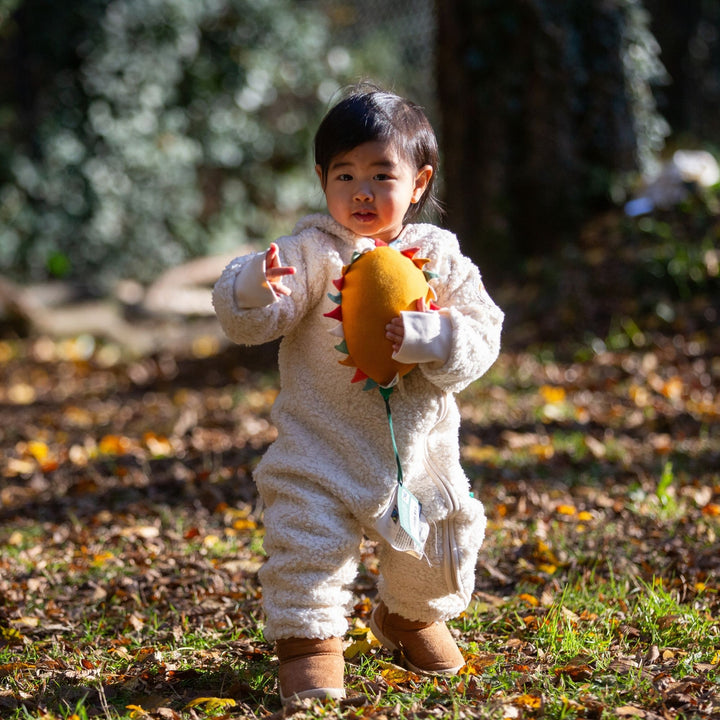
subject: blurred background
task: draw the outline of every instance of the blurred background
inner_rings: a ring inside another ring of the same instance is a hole
[[[224,260],[289,232],[300,215],[325,207],[313,170],[311,143],[317,123],[345,85],[368,78],[425,106],[441,141],[441,189],[447,213],[439,222],[455,231],[507,308],[533,307],[538,315],[530,320],[517,311],[518,342],[524,325],[552,333],[595,323],[598,336],[607,337],[613,323],[639,322],[632,308],[608,307],[609,297],[631,297],[657,325],[679,322],[678,304],[702,295],[703,307],[693,313],[698,326],[717,325],[718,249],[717,154],[720,148],[720,4],[715,0],[570,0],[549,3],[539,0],[153,0],[0,0],[0,315],[5,333],[22,333],[37,320],[37,305],[59,303],[56,286],[75,297],[114,297],[124,310],[208,313],[208,285]],[[182,285],[206,288],[198,295],[177,292]],[[552,321],[540,321],[551,307]]]

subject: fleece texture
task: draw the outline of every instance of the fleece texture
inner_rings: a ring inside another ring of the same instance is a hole
[[[277,240],[283,264],[297,267],[297,273],[285,279],[293,294],[284,297],[263,289],[248,293],[237,278],[250,276],[260,262],[258,255],[242,256],[229,264],[214,288],[213,303],[222,327],[231,340],[246,345],[260,344],[282,337],[279,353],[280,389],[271,414],[279,435],[256,468],[255,478],[265,509],[267,561],[260,570],[266,619],[265,634],[269,641],[291,637],[324,638],[343,635],[347,628],[346,614],[352,598],[348,586],[356,574],[362,533],[380,542],[381,572],[377,591],[390,610],[411,620],[430,621],[450,619],[465,609],[473,589],[476,557],[484,536],[485,518],[482,504],[470,495],[468,481],[459,463],[459,413],[453,395],[486,372],[498,356],[503,314],[487,294],[475,265],[461,253],[455,235],[429,224],[407,224],[394,245],[400,250],[418,246],[418,256],[430,259],[425,268],[438,276],[429,281],[451,331],[444,361],[422,362],[401,380],[390,398],[395,432],[406,486],[419,500],[432,529],[421,561],[391,548],[374,531],[376,519],[387,504],[398,477],[383,399],[378,390],[363,391],[361,383],[350,384],[355,370],[339,364],[338,338],[330,333],[338,322],[323,316],[336,306],[328,295],[337,293],[332,283],[355,253],[374,248],[374,240],[357,236],[325,214],[303,217],[290,235]]]

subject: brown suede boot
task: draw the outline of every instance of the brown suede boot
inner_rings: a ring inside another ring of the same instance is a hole
[[[402,650],[408,669],[421,674],[432,675],[455,675],[465,663],[464,659],[446,625],[442,622],[427,623],[408,620],[399,615],[389,612],[387,606],[381,601],[373,612],[370,621],[370,628],[377,639],[390,651]]]
[[[284,705],[296,699],[309,698],[330,698],[341,699],[345,697],[344,684],[344,658],[341,638],[318,639],[298,638],[289,638],[276,641],[276,651],[280,662],[279,669],[280,700]]]

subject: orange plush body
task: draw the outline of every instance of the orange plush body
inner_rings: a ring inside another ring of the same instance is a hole
[[[356,382],[368,378],[375,384],[385,387],[394,383],[400,377],[408,373],[415,365],[398,362],[392,358],[392,343],[385,337],[386,325],[403,311],[416,310],[418,300],[422,298],[429,306],[434,293],[427,282],[427,275],[422,268],[429,260],[413,258],[417,248],[400,251],[378,242],[376,248],[359,255],[348,265],[344,267],[342,277],[334,282],[341,295],[330,297],[340,305],[326,316],[341,320],[344,342],[336,348],[349,356],[339,363],[359,369],[352,381]]]

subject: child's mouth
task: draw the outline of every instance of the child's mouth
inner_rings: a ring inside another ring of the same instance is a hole
[[[375,213],[368,211],[361,211],[353,213],[353,217],[361,222],[365,222],[372,221],[375,217]]]

